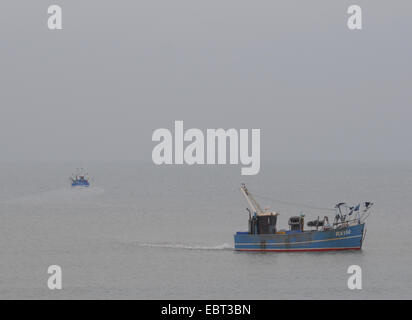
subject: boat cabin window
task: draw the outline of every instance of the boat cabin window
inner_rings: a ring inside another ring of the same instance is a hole
[[[304,218],[300,216],[293,216],[292,218],[291,216],[288,223],[291,231],[303,231],[304,223]]]

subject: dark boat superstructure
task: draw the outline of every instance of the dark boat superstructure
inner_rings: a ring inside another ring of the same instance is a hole
[[[243,183],[241,189],[249,205],[247,209],[249,213],[248,232],[238,232],[234,235],[235,249],[241,251],[321,251],[344,250],[357,250],[361,249],[365,233],[365,220],[369,213],[369,208],[374,204],[370,202],[364,202],[362,210],[360,204],[353,207],[349,207],[344,203],[340,203],[335,206],[336,214],[333,224],[331,225],[327,216],[322,219],[313,220],[308,222],[308,226],[317,229],[304,230],[304,215],[293,216],[288,220],[289,230],[277,230],[276,226],[277,222],[277,218],[279,214],[268,209],[263,210],[250,193]]]
[[[71,181],[71,186],[74,187],[78,186],[83,187],[88,187],[90,186],[88,174],[84,172],[84,170],[82,167],[81,169],[77,169],[75,174],[72,174]]]

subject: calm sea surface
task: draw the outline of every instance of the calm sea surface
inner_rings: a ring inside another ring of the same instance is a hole
[[[331,299],[412,298],[412,165],[361,165],[351,164],[275,165],[263,164],[259,176],[240,176],[240,166],[206,166],[188,167],[143,165],[118,163],[108,164],[86,163],[86,167],[93,178],[91,189],[70,189],[68,178],[77,164],[0,164],[0,298],[43,299],[264,299]],[[375,203],[366,225],[367,233],[363,249],[359,252],[306,253],[241,253],[233,251],[233,233],[247,230],[246,204],[239,190],[240,182],[245,182],[252,193],[263,196],[265,200],[258,200],[262,206],[269,206],[279,212],[278,227],[286,229],[289,216],[305,212],[307,221],[326,214],[334,215],[332,211],[319,211],[302,206],[331,208],[341,200],[355,205],[360,201],[371,201]],[[53,264],[61,266],[63,271],[63,290],[53,292],[47,288],[47,267]],[[354,263],[362,267],[363,289],[352,291],[347,288],[347,268]]]

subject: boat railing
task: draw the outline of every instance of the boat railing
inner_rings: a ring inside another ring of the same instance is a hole
[[[359,218],[354,218],[356,219],[347,220],[339,222],[334,222],[333,225],[334,227],[347,226],[356,224],[360,224],[361,223],[361,219]]]

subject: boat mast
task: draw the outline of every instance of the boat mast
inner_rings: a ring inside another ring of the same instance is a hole
[[[259,205],[250,193],[246,187],[247,186],[243,183],[242,183],[240,188],[247,201],[251,208],[254,212],[262,214],[264,213],[260,206]]]

